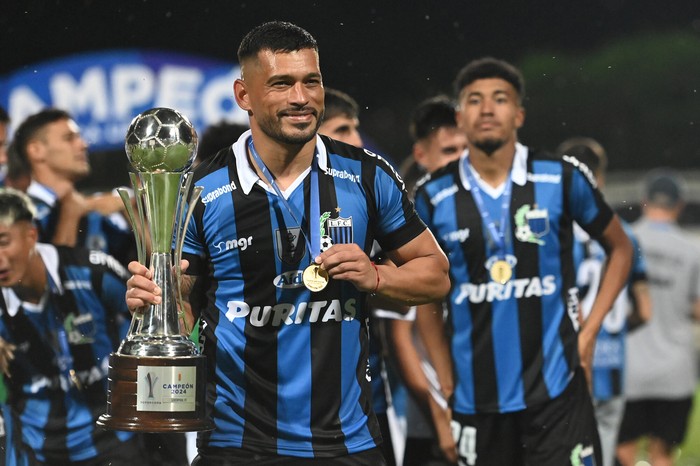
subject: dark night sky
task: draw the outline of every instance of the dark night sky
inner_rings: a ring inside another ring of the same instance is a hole
[[[173,50],[233,61],[240,38],[252,27],[266,20],[279,19],[295,22],[310,31],[319,41],[325,85],[347,91],[361,103],[364,131],[385,150],[399,158],[408,152],[407,115],[417,102],[438,92],[451,92],[451,82],[458,69],[471,59],[490,54],[517,63],[522,56],[535,51],[551,53],[586,53],[617,38],[630,34],[671,30],[697,30],[700,23],[700,3],[696,0],[596,0],[562,1],[493,0],[369,1],[296,0],[278,1],[194,1],[126,0],[110,2],[103,0],[25,0],[3,5],[3,14],[0,18],[0,75],[48,59],[85,51],[135,47]]]

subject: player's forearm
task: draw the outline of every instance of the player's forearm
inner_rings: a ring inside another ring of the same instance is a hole
[[[427,352],[430,361],[436,373],[443,394],[447,399],[452,395],[454,388],[454,383],[453,368],[449,345],[444,331],[443,312],[442,303],[430,303],[418,307],[416,314],[416,324],[419,336]]]
[[[444,256],[438,254],[415,258],[398,267],[386,265],[377,265],[378,283],[376,294],[385,298],[411,305],[422,304],[442,299],[448,292],[450,286],[447,261]]]
[[[632,284],[632,292],[634,299],[634,304],[631,313],[627,319],[627,323],[628,331],[632,331],[650,320],[652,315],[652,307],[648,284],[646,280],[638,280]]]

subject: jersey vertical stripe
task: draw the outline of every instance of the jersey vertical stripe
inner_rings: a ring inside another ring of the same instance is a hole
[[[519,144],[514,163],[512,193],[505,237],[505,257],[499,254],[497,246],[486,229],[461,170],[466,168],[464,157],[438,172],[417,188],[416,207],[448,255],[452,282],[449,307],[452,338],[451,344],[457,378],[454,410],[466,414],[477,412],[512,412],[549,400],[564,391],[578,362],[576,330],[570,316],[575,282],[572,257],[572,220],[581,219],[592,234],[600,235],[613,214],[588,180],[572,163],[529,151]],[[502,191],[485,186],[484,206],[500,224]],[[490,264],[500,257],[512,266],[513,276],[504,284],[493,281],[489,274]]]

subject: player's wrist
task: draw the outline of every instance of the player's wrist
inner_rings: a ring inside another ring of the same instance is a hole
[[[376,296],[379,290],[381,279],[380,280],[380,275],[378,267],[374,261],[370,261],[370,263],[376,275],[376,281],[374,285],[374,287],[370,293],[371,296]]]

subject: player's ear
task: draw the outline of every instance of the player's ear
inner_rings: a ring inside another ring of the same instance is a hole
[[[518,129],[522,127],[525,121],[525,117],[526,113],[525,108],[521,105],[518,109],[516,116],[516,120],[515,124]]]
[[[251,107],[249,100],[249,95],[246,87],[246,83],[241,79],[236,79],[234,83],[233,88],[234,94],[236,101],[240,108],[252,115]]]

